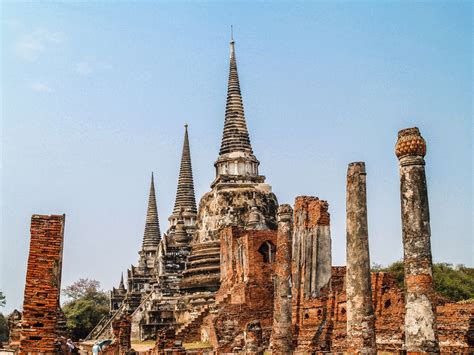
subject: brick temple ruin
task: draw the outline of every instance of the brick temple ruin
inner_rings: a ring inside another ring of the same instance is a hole
[[[161,235],[153,175],[151,180],[143,241],[137,264],[126,271],[126,283],[121,275],[119,285],[110,292],[110,311],[89,334],[86,341],[115,339],[109,353],[125,353],[131,350],[133,341],[152,340],[156,345],[146,354],[157,354],[167,352],[184,353],[183,343],[202,342],[208,349],[222,353],[273,353],[356,352],[373,354],[377,352],[472,352],[474,348],[474,302],[449,303],[436,294],[433,287],[429,210],[425,169],[426,143],[416,127],[399,131],[395,150],[399,163],[405,275],[405,288],[400,290],[393,276],[384,272],[370,273],[370,266],[366,176],[365,163],[355,162],[348,165],[346,210],[347,220],[347,263],[345,267],[332,265],[329,203],[314,196],[297,196],[293,206],[278,203],[277,198],[259,170],[259,161],[255,156],[249,139],[239,81],[234,40],[230,41],[230,66],[224,126],[220,152],[214,165],[216,177],[196,207],[188,131],[185,127],[176,199],[166,232]],[[36,282],[30,263],[35,263],[36,248],[31,247],[20,343],[26,349],[33,336],[46,338],[54,333],[58,314],[58,291],[53,282]],[[45,334],[27,336],[29,325],[38,321],[42,308],[46,307]],[[60,275],[59,241],[47,263],[57,262],[56,275]],[[58,218],[56,230],[63,230]],[[36,300],[45,292],[44,301]]]

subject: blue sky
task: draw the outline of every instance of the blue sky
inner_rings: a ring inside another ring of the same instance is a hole
[[[230,24],[234,25],[237,58],[247,120],[254,151],[280,203],[293,203],[295,196],[307,193],[329,201],[332,220],[333,255],[334,265],[345,265],[345,183],[347,163],[365,160],[368,173],[368,212],[371,261],[385,265],[402,257],[398,164],[394,152],[397,130],[418,125],[429,146],[426,158],[434,261],[473,265],[472,200],[472,5],[468,2],[327,2],[137,3],[109,2],[2,4],[2,133],[0,290],[7,294],[7,311],[21,307],[29,242],[29,226],[31,214],[66,214],[63,287],[82,277],[98,279],[106,290],[118,283],[121,272],[137,261],[144,226],[150,173],[154,171],[162,232],[166,230],[175,195],[184,124],[188,122],[197,198],[207,191],[214,177],[213,163],[217,157],[223,124],[228,70]]]

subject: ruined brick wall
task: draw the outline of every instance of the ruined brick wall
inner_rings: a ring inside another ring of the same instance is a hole
[[[244,347],[244,332],[249,322],[258,321],[262,329],[262,344],[267,348],[269,343],[273,318],[273,276],[275,264],[274,253],[275,249],[271,249],[271,245],[276,246],[277,231],[256,231],[240,230],[236,228],[226,228],[221,233],[221,253],[223,260],[221,267],[222,280],[220,289],[216,295],[216,309],[203,320],[203,327],[217,351],[224,352],[241,351]],[[269,252],[266,246],[270,247]]]
[[[347,347],[346,337],[347,333],[346,323],[347,317],[345,286],[345,267],[333,267],[331,282],[326,288],[322,289],[321,297],[305,299],[301,304],[294,302],[293,312],[294,334],[295,346],[298,351],[345,351]],[[373,293],[373,304],[376,317],[376,327],[377,347],[378,351],[392,351],[401,350],[403,343],[404,300],[402,291],[397,286],[393,277],[386,273],[373,273],[371,278]]]
[[[31,221],[31,237],[25,288],[23,310],[22,328],[20,339],[20,353],[25,354],[30,352],[39,353],[55,353],[58,334],[58,322],[59,302],[61,286],[61,274],[65,215],[53,215],[49,216],[33,215]]]
[[[231,299],[231,303],[249,303],[253,305],[256,302],[261,302],[264,298],[266,303],[273,301],[268,297],[273,297],[273,285],[272,276],[274,271],[275,261],[276,239],[277,235],[276,231],[253,231],[241,230],[234,227],[227,227],[221,233],[221,286],[216,295],[216,300],[220,300],[230,293]]]
[[[396,281],[389,273],[372,273],[371,277],[372,287],[372,295],[373,307],[376,320],[375,324],[377,349],[391,352],[402,349],[404,341],[403,332],[403,326],[405,314],[404,292],[397,286]]]
[[[272,325],[273,293],[273,280],[274,268],[271,263],[264,263],[264,256],[258,251],[264,241],[270,241],[276,245],[276,233],[269,231],[247,231],[236,228],[225,228],[221,234],[222,276],[221,288],[216,295],[216,306],[197,324],[195,331],[197,335],[205,333],[206,339],[212,343],[215,350],[222,352],[236,352],[245,349],[244,329],[250,322],[259,321],[262,329],[262,347],[268,348]],[[332,267],[330,283],[320,289],[319,296],[293,298],[293,331],[294,349],[298,352],[309,352],[322,351],[341,352],[346,351],[347,347],[345,267]],[[389,273],[372,273],[371,277],[373,306],[376,319],[377,351],[394,352],[403,350],[405,308],[403,291],[398,287],[394,278]],[[471,334],[474,327],[474,303],[438,305],[437,316],[441,351],[467,351],[472,338]],[[303,297],[305,290],[304,283],[297,290]]]
[[[436,309],[436,316],[438,335],[440,348],[442,352],[453,352],[474,353],[474,300],[456,303],[447,303],[443,305],[439,305]]]
[[[118,350],[119,353],[122,354],[126,353],[127,351],[131,349],[131,320],[129,316],[124,315],[112,321],[112,327],[115,340],[114,345]]]
[[[302,352],[321,351],[343,351],[346,347],[346,317],[344,285],[345,268],[341,267],[333,267],[332,272],[331,283],[322,289],[319,297],[293,297],[294,350]],[[294,294],[299,291],[294,289]]]
[[[222,353],[240,352],[245,347],[244,338],[244,332],[248,323],[254,321],[259,321],[262,329],[262,347],[268,348],[271,334],[273,310],[272,307],[272,302],[267,302],[266,307],[255,307],[255,305],[226,303],[219,306],[217,310],[211,313],[203,319],[202,329],[208,334],[208,340],[212,345],[215,351]]]
[[[295,350],[305,352],[321,351],[342,352],[347,348],[346,337],[346,305],[345,282],[345,267],[333,267],[331,281],[327,288],[322,289],[321,297],[306,299],[301,304],[293,303],[293,317]],[[371,278],[373,294],[373,305],[376,318],[376,333],[377,351],[394,352],[402,350],[404,343],[404,327],[405,307],[403,290],[398,287],[394,278],[389,273],[372,273]],[[468,352],[473,350],[474,342],[474,302],[462,302],[458,303],[448,303],[437,306],[437,321],[441,352]]]

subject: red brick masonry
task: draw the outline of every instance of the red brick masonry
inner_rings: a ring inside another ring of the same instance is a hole
[[[61,285],[61,270],[63,247],[63,239],[65,219],[65,215],[53,215],[49,216],[33,215],[31,221],[31,236],[24,297],[22,328],[20,338],[20,354],[37,353],[52,353],[56,352],[58,314]]]

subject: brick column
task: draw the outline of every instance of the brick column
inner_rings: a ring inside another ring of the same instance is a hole
[[[405,347],[408,352],[439,352],[439,347],[436,329],[434,305],[433,300],[434,292],[432,272],[432,260],[430,240],[430,222],[424,157],[426,153],[426,144],[417,127],[399,131],[396,146],[396,152],[400,165],[400,180],[402,227],[404,254],[405,288],[406,292],[405,303],[406,310],[405,321]]]
[[[278,208],[278,227],[276,253],[274,304],[273,324],[272,333],[272,351],[276,353],[292,353],[292,310],[291,287],[292,233],[293,211],[290,205],[284,204]]]
[[[124,354],[131,349],[131,320],[129,316],[124,315],[119,318],[113,321],[112,324],[113,333],[115,338],[115,344],[119,353]]]
[[[347,239],[346,293],[347,297],[347,336],[348,352],[353,352],[365,354],[376,354],[375,321],[372,299],[368,235],[366,192],[366,176],[365,163],[361,162],[349,164],[347,174],[346,211],[347,217],[346,223]]]
[[[20,337],[20,354],[37,353],[54,353],[59,350],[58,337],[58,315],[61,285],[61,276],[65,215],[53,215],[49,216],[33,215],[31,219],[31,236],[25,287],[22,326]]]
[[[293,280],[296,298],[298,302],[303,298],[311,298],[318,297],[322,288],[326,286],[329,282],[331,277],[331,248],[330,223],[330,216],[328,212],[328,203],[315,197],[309,196],[298,196],[295,201],[294,214],[294,225],[293,248],[294,265]]]

